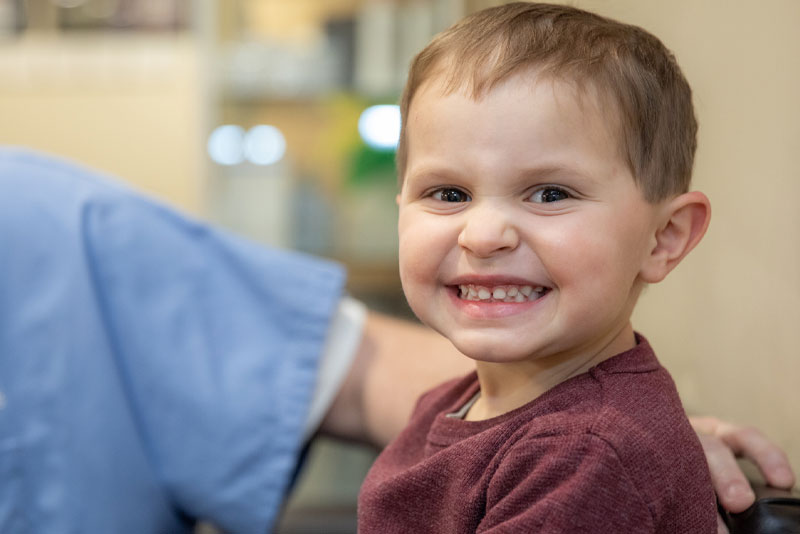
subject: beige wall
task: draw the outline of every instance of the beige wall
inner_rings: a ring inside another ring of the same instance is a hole
[[[789,451],[794,467],[800,470],[800,349],[797,342],[800,331],[800,36],[800,3],[796,0],[770,0],[759,2],[716,0],[584,0],[573,4],[642,26],[659,36],[675,53],[693,88],[700,127],[694,186],[709,195],[714,210],[710,230],[702,243],[666,281],[650,288],[641,301],[633,324],[647,335],[674,376],[688,410],[714,414],[761,427]]]
[[[190,38],[176,36],[135,36],[129,35],[56,37],[49,35],[29,35],[21,39],[0,42],[0,144],[22,145],[65,156],[129,181],[138,188],[162,198],[185,210],[197,213],[203,211],[204,149],[201,133],[202,89],[198,47]]]

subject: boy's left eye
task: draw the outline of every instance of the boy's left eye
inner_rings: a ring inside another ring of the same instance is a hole
[[[566,191],[558,187],[548,186],[534,191],[530,197],[530,201],[537,203],[550,203],[568,199],[572,196]]]

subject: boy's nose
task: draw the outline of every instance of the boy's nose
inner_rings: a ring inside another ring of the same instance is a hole
[[[503,212],[485,207],[475,207],[466,214],[467,220],[460,233],[458,239],[459,246],[467,250],[477,257],[490,257],[499,253],[515,250],[519,243],[519,236],[517,230],[511,220]]]

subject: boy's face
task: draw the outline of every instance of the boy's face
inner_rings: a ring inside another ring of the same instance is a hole
[[[621,336],[632,340],[629,319],[640,289],[639,271],[654,245],[660,205],[646,202],[621,156],[614,131],[591,96],[578,96],[573,86],[549,79],[540,80],[531,72],[511,77],[477,101],[460,92],[444,96],[439,80],[425,82],[413,99],[408,120],[408,160],[399,202],[400,275],[408,301],[421,320],[450,339],[460,351],[477,360],[502,362],[619,351]]]

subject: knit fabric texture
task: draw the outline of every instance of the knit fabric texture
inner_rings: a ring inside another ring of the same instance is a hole
[[[378,458],[366,478],[359,497],[359,534],[416,533],[601,533],[716,534],[715,497],[702,448],[687,419],[671,377],[659,363],[646,339],[637,335],[638,346],[560,384],[524,406],[497,417],[481,421],[468,421],[445,416],[459,410],[479,389],[476,373],[443,384],[422,396],[406,429]]]

